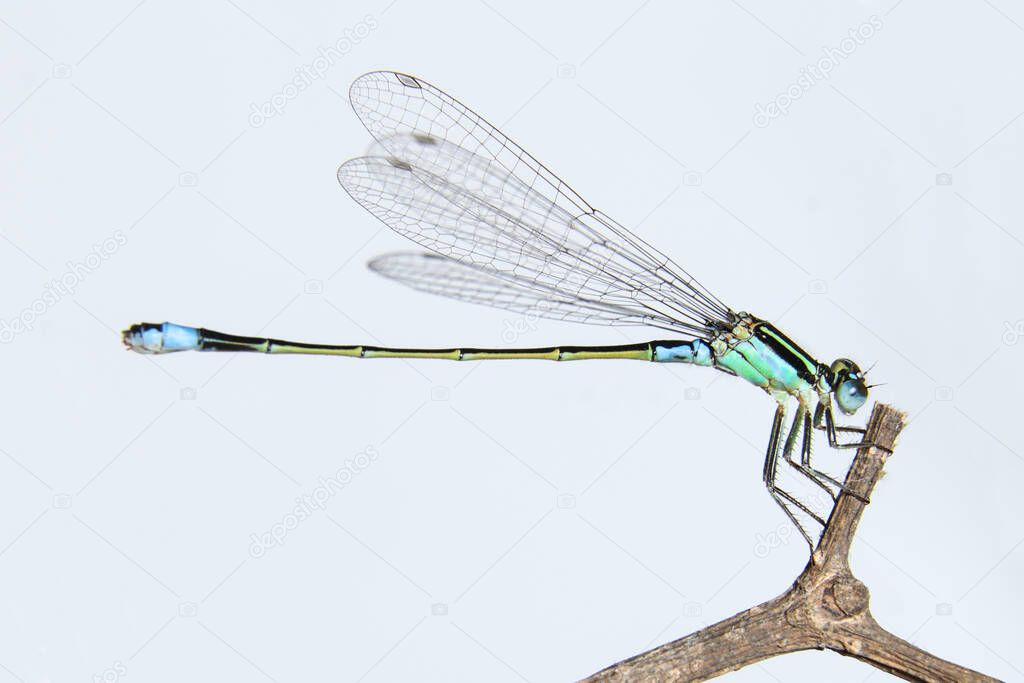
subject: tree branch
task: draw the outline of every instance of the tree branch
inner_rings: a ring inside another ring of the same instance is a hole
[[[688,636],[623,661],[586,678],[586,682],[649,681],[702,681],[777,655],[808,649],[827,649],[856,658],[905,680],[979,683],[997,680],[941,659],[893,635],[877,624],[869,610],[869,589],[850,572],[848,554],[866,502],[843,491],[839,497],[808,565],[784,594]],[[865,440],[880,447],[860,448],[847,474],[844,488],[869,499],[906,419],[904,413],[884,404],[876,404],[869,420]]]

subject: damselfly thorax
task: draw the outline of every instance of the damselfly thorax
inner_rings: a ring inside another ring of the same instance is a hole
[[[774,395],[782,393],[804,401],[809,400],[827,368],[819,363],[772,324],[746,313],[739,313],[737,322],[732,328],[721,332],[709,345],[714,353],[716,367],[740,377]]]

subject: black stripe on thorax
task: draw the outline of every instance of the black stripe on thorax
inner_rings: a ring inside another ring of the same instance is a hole
[[[796,369],[800,377],[811,385],[815,384],[817,380],[818,362],[788,337],[768,322],[761,321],[754,330],[754,335],[768,346],[786,362]]]

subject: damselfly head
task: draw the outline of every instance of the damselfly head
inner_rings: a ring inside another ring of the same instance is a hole
[[[868,395],[868,387],[864,381],[864,375],[857,364],[849,359],[841,358],[834,361],[830,368],[833,374],[833,380],[832,385],[837,405],[842,412],[847,415],[852,415],[866,402]]]

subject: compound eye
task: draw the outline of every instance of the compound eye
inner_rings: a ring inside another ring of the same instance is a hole
[[[850,415],[854,413],[866,402],[868,395],[868,389],[862,380],[858,378],[850,378],[840,382],[836,390],[835,394],[837,405],[844,414]]]

